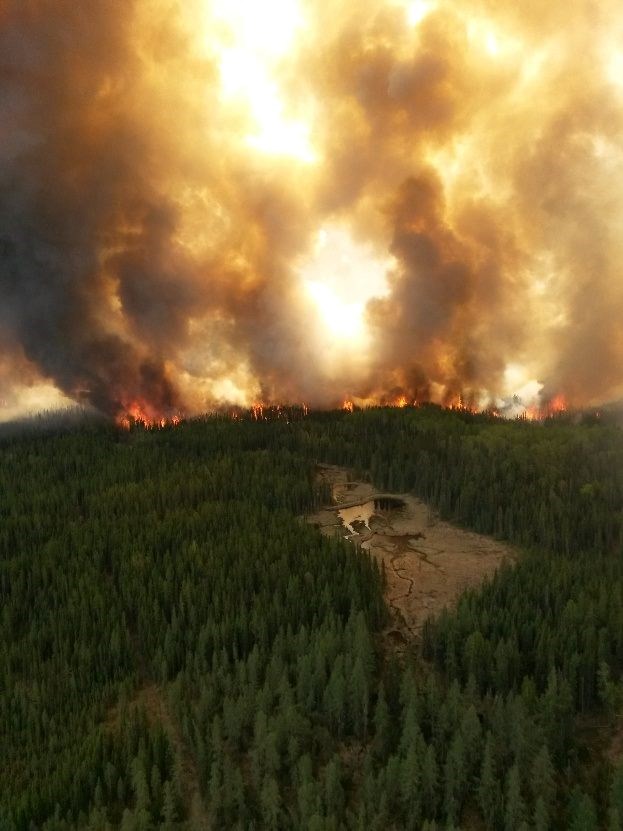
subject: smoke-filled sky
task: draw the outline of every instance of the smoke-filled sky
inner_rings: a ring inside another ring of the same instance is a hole
[[[87,402],[112,415],[135,407],[151,416],[203,411],[219,403],[302,402],[316,406],[395,399],[486,402],[512,395],[564,395],[573,406],[603,401],[623,393],[623,9],[619,0],[269,0],[3,0],[0,14],[0,418],[67,399]]]

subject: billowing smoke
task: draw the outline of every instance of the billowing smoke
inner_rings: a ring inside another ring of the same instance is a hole
[[[510,395],[532,380],[579,406],[623,393],[623,44],[623,13],[617,0],[540,3],[484,0],[266,0],[266,5],[218,0],[91,0],[4,0],[0,19],[0,402],[17,402],[19,389],[40,386],[112,414],[135,409],[149,417],[204,410],[220,402],[297,401],[324,406],[349,398],[372,401],[397,397],[480,403]],[[353,261],[371,248],[385,276],[381,286],[355,270],[345,302],[338,263],[314,301],[306,279],[320,236],[333,228],[350,241]]]

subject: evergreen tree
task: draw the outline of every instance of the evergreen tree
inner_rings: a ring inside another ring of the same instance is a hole
[[[521,786],[519,772],[517,766],[513,765],[508,774],[506,785],[505,819],[504,823],[505,831],[517,831],[522,823],[524,816],[524,805],[521,793]]]
[[[549,831],[550,827],[550,818],[548,809],[543,798],[539,796],[536,801],[534,811],[534,827],[535,831]]]
[[[548,816],[552,809],[556,795],[555,772],[552,764],[547,746],[543,745],[533,762],[531,772],[531,786],[532,796],[535,804],[541,799],[543,804],[543,808]]]
[[[499,827],[503,809],[503,798],[494,761],[492,735],[488,733],[486,739],[478,789],[478,800],[487,828],[493,829]]]
[[[412,744],[401,764],[400,777],[400,784],[402,811],[405,827],[409,829],[418,829],[422,810],[421,763],[416,747]]]
[[[422,803],[424,816],[430,819],[434,818],[437,812],[438,806],[438,789],[439,785],[438,778],[438,767],[434,746],[428,745],[424,758],[422,770]]]
[[[385,758],[388,751],[390,738],[390,717],[386,699],[384,686],[382,682],[380,683],[377,700],[374,711],[374,726],[375,730],[374,741],[375,752],[381,759]]]
[[[273,777],[267,775],[261,789],[260,799],[263,825],[268,829],[272,830],[279,828],[279,820],[281,809],[281,801],[278,784]]]
[[[572,795],[572,803],[570,809],[570,818],[569,827],[570,831],[597,831],[598,826],[593,803],[589,796],[583,793]]]

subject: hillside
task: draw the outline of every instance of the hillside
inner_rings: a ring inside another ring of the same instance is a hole
[[[94,829],[434,829],[619,829],[623,820],[623,770],[618,767],[617,733],[623,649],[623,432],[596,419],[515,422],[428,406],[331,413],[266,412],[267,419],[210,417],[153,430],[136,423],[128,431],[97,421],[0,438],[0,589],[2,602],[0,668],[0,828],[10,831]],[[318,474],[318,464],[338,465],[381,492],[410,494],[426,502],[445,521],[513,544],[519,555],[434,618],[397,654],[383,635],[391,616],[383,595],[385,578],[374,556],[338,536],[326,536],[302,519],[330,503],[330,490]]]

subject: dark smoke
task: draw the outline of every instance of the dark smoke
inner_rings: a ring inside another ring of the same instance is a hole
[[[544,396],[563,394],[576,406],[622,394],[623,338],[622,221],[623,95],[610,70],[623,23],[618,3],[504,3],[441,0],[411,27],[399,2],[306,0],[306,22],[294,48],[277,66],[285,108],[303,112],[308,101],[315,162],[262,153],[245,141],[250,115],[222,96],[218,50],[204,46],[197,28],[209,1],[111,0],[5,0],[0,9],[0,396],[10,402],[18,386],[49,382],[70,398],[114,415],[137,405],[149,418],[202,410],[221,400],[303,401],[326,406],[348,397],[385,401],[402,394],[422,400],[485,402],[509,393],[508,366],[519,366],[544,385]],[[329,222],[339,224],[393,258],[386,295],[370,300],[365,315],[369,338],[364,344],[333,343],[298,276],[318,230]]]

